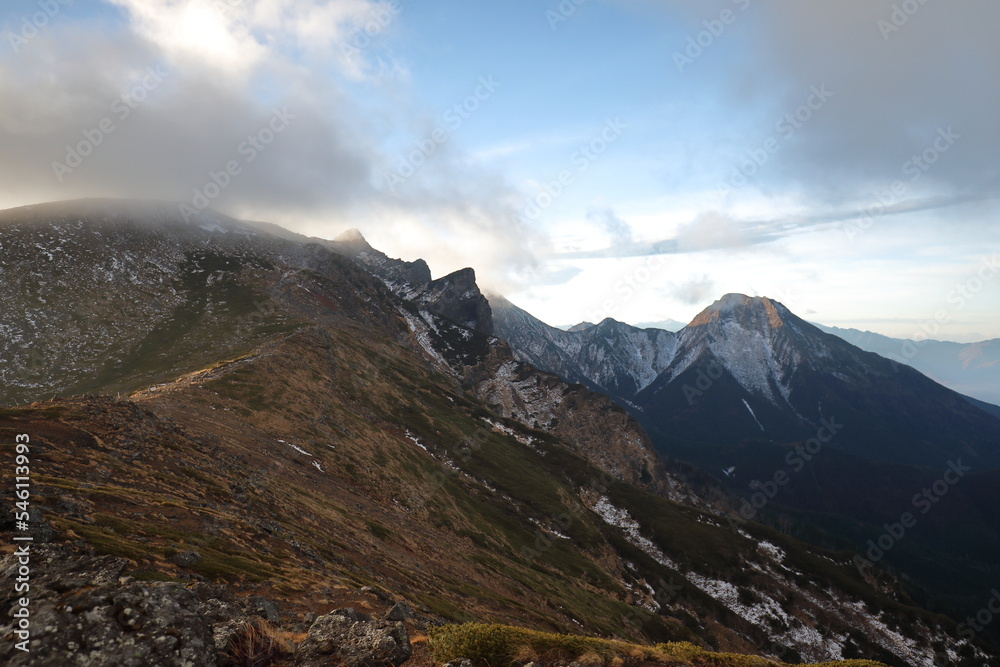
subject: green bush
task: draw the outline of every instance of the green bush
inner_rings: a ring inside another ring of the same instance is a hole
[[[430,630],[430,637],[433,654],[439,662],[446,662],[458,658],[467,658],[476,663],[484,663],[496,666],[505,665],[512,661],[514,653],[513,638],[513,628],[495,624],[489,625],[470,623],[456,626],[444,626]]]

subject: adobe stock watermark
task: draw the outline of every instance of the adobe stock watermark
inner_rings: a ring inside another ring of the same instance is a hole
[[[37,4],[39,11],[22,17],[20,29],[17,33],[8,31],[6,36],[15,54],[19,54],[22,48],[51,24],[52,20],[56,18],[65,6],[71,4],[73,0],[39,0]]]
[[[704,30],[688,37],[686,47],[673,53],[673,61],[679,72],[683,74],[686,68],[691,65],[705,53],[719,39],[729,26],[736,22],[739,14],[731,8],[725,8],[715,19],[707,19],[703,21]],[[751,0],[731,0],[741,13],[745,11],[751,6]]]
[[[218,11],[222,13],[226,13],[233,10],[244,8],[246,5],[245,0],[213,0],[213,7]]]
[[[587,0],[562,0],[554,9],[550,9],[545,12],[545,16],[552,31],[558,30],[559,25],[569,20],[575,13],[579,7],[587,2]]]
[[[218,171],[209,171],[207,180],[203,186],[194,188],[191,203],[180,203],[179,209],[185,220],[189,222],[191,218],[210,206],[211,202],[220,196],[224,190],[230,186],[234,178],[242,174],[244,165],[252,163],[290,124],[297,117],[285,108],[279,109],[275,108],[267,124],[255,133],[247,136],[237,147],[236,152],[244,160],[231,159]]]
[[[904,511],[896,522],[883,524],[883,533],[878,537],[868,541],[865,556],[855,555],[853,561],[860,574],[864,575],[866,569],[881,561],[888,552],[905,537],[906,533],[918,524],[918,516],[914,512]],[[950,489],[960,481],[973,468],[963,465],[959,458],[956,462],[949,461],[942,477],[913,496],[911,503],[914,510],[919,510],[919,515],[925,515],[946,496]]]
[[[161,65],[146,67],[145,74],[139,82],[118,98],[113,101],[110,107],[110,114],[98,121],[95,126],[82,131],[82,139],[73,145],[66,145],[63,162],[53,161],[51,166],[56,177],[60,183],[77,168],[104,143],[107,137],[113,133],[147,98],[170,74]]]
[[[659,609],[663,609],[672,604],[683,590],[683,585],[675,583],[672,575],[668,583],[662,576],[657,579],[655,590],[651,586],[650,596],[652,601]],[[658,615],[652,610],[645,608],[633,606],[629,613],[622,616],[623,623],[637,627],[644,625]]]
[[[16,576],[14,582],[10,614],[13,620],[13,634],[17,641],[13,644],[16,650],[29,653],[33,621],[31,605],[31,547],[34,537],[31,533],[31,523],[32,481],[31,472],[32,460],[31,439],[28,434],[17,434],[15,438],[13,466],[14,497],[12,510],[16,531],[12,539],[15,549],[13,556],[17,558]]]
[[[441,123],[427,136],[417,142],[412,150],[397,160],[397,167],[395,171],[390,170],[383,173],[383,177],[392,192],[396,192],[397,188],[416,173],[449,139],[450,133],[458,130],[502,85],[491,75],[480,77],[474,90],[461,101],[449,108],[442,116]]]
[[[1000,591],[994,588],[991,592],[991,596],[984,606],[975,614],[964,619],[964,621],[957,626],[957,632],[960,637],[971,641],[989,625],[991,624],[1000,613]]]
[[[603,299],[597,309],[590,311],[587,316],[587,320],[596,324],[607,318],[614,316],[621,306],[634,298],[652,278],[655,274],[662,270],[668,264],[662,255],[648,255],[641,265],[621,275],[615,282],[612,289],[616,296]]]
[[[892,10],[888,19],[881,18],[875,23],[882,34],[884,41],[889,41],[892,35],[902,29],[909,21],[912,17],[918,13],[923,6],[927,4],[928,0],[904,0],[903,2],[893,4]]]
[[[695,377],[694,384],[685,383],[682,387],[682,391],[689,406],[693,406],[698,398],[700,398],[714,386],[715,381],[722,377],[725,371],[721,365],[713,361],[706,366],[697,368]]]
[[[948,128],[939,127],[935,139],[922,151],[914,155],[902,164],[901,171],[906,180],[900,179],[895,180],[886,188],[875,193],[875,201],[863,210],[854,222],[845,222],[842,228],[849,241],[853,242],[875,224],[875,218],[887,212],[890,207],[900,202],[911,186],[919,181],[938,161],[943,155],[949,151],[962,136],[955,132],[950,125]]]
[[[1000,274],[1000,256],[995,252],[992,256],[983,258],[979,266],[968,278],[954,285],[945,298],[951,308],[941,308],[935,311],[934,315],[919,324],[919,328],[913,335],[913,340],[903,340],[898,358],[895,354],[889,359],[903,363],[908,363],[919,354],[921,347],[931,340],[940,330],[942,326],[951,320],[952,313],[962,310],[966,305],[977,297],[984,288]]]
[[[350,58],[359,56],[361,52],[370,47],[376,38],[390,26],[402,11],[403,7],[398,0],[385,0],[374,7],[371,14],[372,18],[355,31],[350,40],[341,46],[341,51],[344,56]]]
[[[730,528],[738,533],[737,522],[745,523],[754,519],[779,493],[781,489],[790,483],[794,475],[802,471],[807,463],[817,457],[846,425],[837,423],[836,417],[822,418],[814,437],[795,447],[787,453],[784,460],[786,467],[777,469],[769,480],[756,483],[754,493],[747,499],[742,499],[737,519],[728,516]]]
[[[523,208],[521,218],[526,221],[532,221],[536,219],[558,199],[573,183],[576,176],[583,173],[607,151],[611,145],[618,141],[629,126],[617,118],[605,120],[605,125],[592,139],[577,148],[570,158],[570,162],[573,168],[561,170],[554,179],[545,183],[540,190]]]
[[[723,195],[745,186],[772,157],[780,151],[784,142],[789,140],[812,119],[826,104],[834,96],[834,92],[828,90],[825,84],[811,86],[809,95],[804,103],[778,120],[774,126],[775,134],[767,138],[758,148],[749,150],[732,171],[727,181],[717,186]]]

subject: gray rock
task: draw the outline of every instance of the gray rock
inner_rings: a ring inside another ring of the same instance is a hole
[[[397,667],[410,658],[412,652],[407,631],[402,623],[376,622],[352,619],[352,615],[359,616],[352,608],[319,617],[310,628],[306,638],[296,649],[294,660],[297,667],[324,667],[335,664],[350,667]]]
[[[154,664],[160,667],[188,667],[214,664],[216,659],[210,626],[198,611],[197,599],[191,592],[174,583],[133,583],[123,586],[102,586],[79,590],[62,598],[36,598],[32,612],[31,653],[16,650],[6,641],[0,663],[13,666],[54,667],[146,667]],[[7,635],[13,627],[0,627],[0,634]]]
[[[473,663],[468,659],[463,658],[459,658],[444,664],[443,667],[473,667]]]
[[[210,584],[195,584],[190,590],[176,583],[137,582],[121,578],[128,561],[120,558],[96,555],[92,549],[50,544],[30,546],[31,588],[31,654],[19,652],[11,641],[0,643],[0,665],[43,667],[168,667],[175,666],[198,667],[228,664],[227,657],[235,640],[245,634],[248,623],[254,622],[245,607],[255,606],[265,613],[277,610],[266,602],[252,605],[236,600],[226,587]],[[18,603],[12,587],[0,590],[0,637],[11,637],[15,626],[11,615]],[[15,555],[0,560],[0,579],[14,580],[19,565]]]
[[[413,611],[405,601],[400,601],[395,604],[387,613],[383,619],[387,621],[404,621],[413,618]]]
[[[330,612],[330,615],[342,616],[353,622],[365,621],[366,622],[372,620],[370,616],[356,611],[352,606],[347,608],[341,608]]]
[[[54,535],[54,530],[50,523],[46,520],[40,509],[36,506],[31,506],[29,511],[30,533],[33,536],[35,544],[43,544],[52,542]]]
[[[169,558],[169,561],[174,564],[181,567],[190,567],[196,564],[201,558],[199,553],[192,551],[182,551]]]
[[[277,603],[261,596],[251,596],[246,599],[246,604],[248,612],[265,619],[272,624],[276,624],[280,623],[280,608]]]
[[[79,553],[57,545],[31,545],[30,550],[31,586],[35,598],[47,595],[52,596],[86,586],[98,586],[116,584],[128,563],[125,559],[109,556],[97,556],[92,553]],[[18,559],[11,555],[0,561],[0,579],[13,581],[19,565]],[[0,610],[5,612],[16,597],[10,587],[0,590]],[[5,601],[3,594],[10,593],[11,597]]]
[[[246,614],[240,606],[233,602],[217,599],[208,599],[199,604],[199,611],[205,618],[209,622],[214,624],[218,623],[222,623],[233,620],[245,620]]]

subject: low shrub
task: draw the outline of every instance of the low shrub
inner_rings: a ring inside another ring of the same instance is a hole
[[[574,661],[593,667],[608,665],[615,667],[638,664],[646,661],[677,665],[689,665],[727,667],[783,667],[785,663],[779,663],[757,656],[729,653],[713,653],[687,642],[666,643],[653,646],[643,646],[622,641],[572,635],[549,633],[498,624],[466,623],[465,624],[440,626],[429,631],[430,647],[434,658],[442,663],[462,658],[470,659],[476,666],[497,667],[508,667],[513,663],[534,660],[547,664],[559,661]],[[886,667],[880,663],[866,660],[848,660],[812,665],[806,667]]]

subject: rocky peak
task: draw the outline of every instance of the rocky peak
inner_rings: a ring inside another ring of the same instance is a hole
[[[709,306],[693,319],[689,325],[691,327],[702,327],[724,322],[735,322],[748,329],[776,329],[782,327],[792,314],[781,304],[766,297],[750,297],[740,294],[731,293],[724,296]]]
[[[494,330],[492,309],[489,302],[482,293],[477,283],[474,268],[464,268],[436,280],[430,281],[420,293],[414,296],[414,300],[429,311],[470,329],[492,335]]]
[[[355,228],[351,228],[334,238],[334,242],[359,251],[372,251],[373,249],[359,230]]]
[[[352,228],[337,236],[332,243],[331,247],[333,251],[359,261],[367,267],[369,271],[391,285],[422,285],[431,281],[431,272],[424,259],[418,259],[411,262],[388,257],[385,253],[373,248],[358,229]]]

